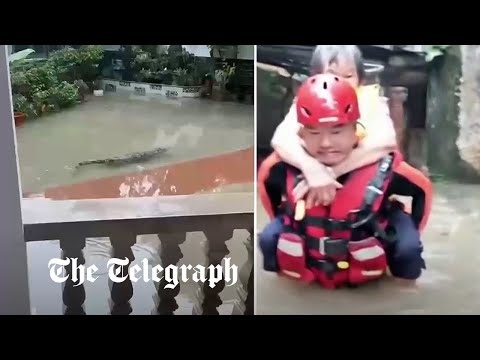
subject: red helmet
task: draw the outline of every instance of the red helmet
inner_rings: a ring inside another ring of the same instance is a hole
[[[297,94],[296,104],[297,112],[297,121],[304,126],[315,127],[326,125],[330,125],[345,124],[357,121],[360,117],[358,102],[355,89],[347,82],[331,74],[320,74],[309,77],[300,87]]]

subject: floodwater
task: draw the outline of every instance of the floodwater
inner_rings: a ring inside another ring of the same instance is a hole
[[[50,187],[75,183],[93,179],[136,172],[178,162],[211,156],[243,149],[253,146],[254,120],[253,106],[237,103],[218,102],[205,99],[175,99],[106,93],[104,97],[90,97],[88,101],[73,108],[28,122],[23,126],[17,128],[17,138],[22,188],[23,193],[41,192]],[[75,170],[75,166],[81,161],[121,156],[135,152],[151,150],[158,147],[167,147],[168,151],[146,162],[134,163],[119,167],[111,167],[104,165],[88,165]]]
[[[254,127],[253,106],[235,103],[217,102],[201,99],[179,99],[153,98],[108,94],[103,97],[93,97],[87,102],[69,110],[30,122],[17,129],[17,137],[20,171],[23,193],[57,194],[56,189],[68,189],[66,199],[79,197],[78,188],[85,184],[91,184],[88,194],[97,197],[102,197],[111,192],[120,194],[117,184],[113,190],[96,185],[114,183],[115,178],[130,177],[181,162],[186,162],[185,169],[190,169],[188,161],[232,153],[235,158],[243,158],[249,153],[244,150],[253,147]],[[27,244],[32,310],[34,314],[63,314],[62,286],[53,282],[50,278],[47,264],[50,259],[61,256],[59,241],[45,241]],[[93,283],[86,284],[85,310],[87,314],[108,314],[110,297],[106,264],[111,257],[111,246],[108,238],[89,238],[84,252],[87,266],[94,264],[99,268],[100,277]],[[103,165],[89,165],[74,171],[75,165],[80,161],[118,156],[139,151],[147,151],[157,147],[167,147],[168,151],[147,162],[129,164],[121,167],[110,167]],[[156,235],[139,235],[133,249],[135,260],[132,265],[141,264],[143,259],[147,259],[150,266],[161,265],[160,252],[160,241]],[[155,307],[155,288],[153,282],[139,282],[133,284],[132,314],[150,314]],[[248,175],[232,184],[225,182],[215,183],[206,191],[219,192],[253,192],[253,150],[250,161],[241,161],[238,171],[243,171]],[[180,247],[184,256],[178,265],[187,264],[206,264],[202,243],[206,240],[202,233],[189,233],[186,240]],[[248,257],[244,242],[248,235],[247,231],[237,230],[227,243],[233,263],[240,268]],[[191,314],[198,285],[190,281],[180,286],[181,290],[176,299],[179,304],[176,314]],[[232,313],[233,301],[237,299],[236,286],[226,287],[221,294],[224,303],[218,310],[224,314]],[[184,177],[178,181],[193,183],[200,178],[202,159],[195,173],[178,172]],[[194,192],[206,192],[192,185],[186,188]]]
[[[431,217],[423,235],[424,252],[427,268],[417,283],[417,287],[405,287],[389,278],[360,288],[331,291],[323,289],[315,285],[305,286],[288,279],[278,277],[274,274],[263,271],[262,266],[263,259],[259,253],[257,260],[256,314],[394,314],[398,315],[417,314],[478,314],[480,310],[480,243],[477,238],[480,231],[480,185],[471,185],[448,183],[436,183],[435,194]],[[259,232],[267,221],[267,216],[259,204]]]

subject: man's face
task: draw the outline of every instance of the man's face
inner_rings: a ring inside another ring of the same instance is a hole
[[[337,61],[331,63],[325,68],[325,73],[329,73],[334,75],[345,80],[350,83],[350,85],[356,89],[359,85],[359,81],[358,74],[356,66],[354,62],[342,58],[338,58]]]
[[[337,165],[344,161],[352,151],[357,142],[356,129],[356,123],[343,125],[324,125],[313,128],[309,128],[305,127],[300,130],[300,135],[304,142],[305,147],[308,153],[324,165],[332,167]]]

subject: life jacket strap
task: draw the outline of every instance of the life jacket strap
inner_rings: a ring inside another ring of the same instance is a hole
[[[348,220],[342,220],[334,219],[323,217],[310,216],[306,216],[304,219],[305,226],[310,227],[308,226],[322,228],[328,232],[333,231],[347,231],[352,229],[352,222]]]
[[[378,166],[376,174],[370,182],[367,187],[365,191],[364,198],[362,205],[360,208],[360,212],[370,213],[372,209],[375,202],[379,196],[383,196],[384,193],[382,189],[384,184],[390,176],[393,170],[394,154],[389,154],[381,159]]]
[[[363,201],[360,209],[352,210],[347,220],[341,220],[324,217],[310,216],[306,216],[299,222],[294,220],[294,210],[290,205],[286,205],[285,210],[286,214],[290,219],[291,224],[298,223],[299,230],[302,235],[306,234],[306,228],[310,226],[324,229],[328,235],[331,231],[351,231],[367,227],[372,231],[382,240],[389,242],[393,241],[392,237],[385,232],[380,226],[376,213],[372,208],[379,196],[383,196],[384,193],[382,189],[385,183],[393,171],[394,154],[392,153],[381,159],[378,165],[377,172],[366,188]],[[297,173],[295,181],[295,186],[302,179]]]

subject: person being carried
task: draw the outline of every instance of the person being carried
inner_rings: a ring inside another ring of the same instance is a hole
[[[337,189],[342,187],[336,179],[354,170],[373,163],[397,148],[395,129],[389,113],[388,100],[379,94],[377,85],[364,86],[365,72],[362,55],[358,47],[354,45],[318,45],[315,49],[311,58],[310,71],[311,75],[326,73],[333,74],[346,81],[357,90],[359,104],[361,108],[362,119],[357,127],[358,143],[354,150],[341,162],[334,166],[329,167],[320,163],[305,151],[302,140],[298,135],[299,126],[296,113],[295,100],[285,119],[277,128],[273,136],[271,144],[277,155],[285,162],[299,169],[305,177],[297,185],[294,191],[296,201],[306,196],[306,204],[307,208],[320,204],[329,205],[334,199]],[[264,231],[273,237],[280,232],[282,223],[280,219],[276,219]],[[395,226],[402,229],[407,221],[406,214],[401,214],[391,219]],[[396,192],[390,198],[398,199]],[[412,191],[416,189],[409,187]]]
[[[298,135],[299,128],[296,116],[295,100],[285,118],[276,129],[271,141],[272,147],[285,162],[300,169],[304,176],[304,180],[297,186],[296,193],[297,200],[307,194],[306,203],[308,209],[315,204],[328,205],[334,199],[336,190],[341,186],[335,179],[355,169],[373,163],[397,148],[395,128],[389,114],[387,99],[379,95],[377,85],[363,86],[365,71],[361,52],[356,45],[318,45],[313,52],[310,67],[310,75],[329,73],[346,80],[352,86],[357,89],[362,117],[361,125],[357,129],[361,139],[356,148],[343,161],[332,167],[327,167],[317,161],[304,150],[301,140]]]
[[[328,205],[317,204],[306,208],[305,201],[296,199],[295,188],[303,176],[302,170],[279,160],[276,164],[262,164],[258,175],[262,201],[273,220],[260,235],[260,247],[263,253],[265,270],[277,272],[309,282],[315,279],[327,287],[336,287],[344,283],[357,284],[383,276],[388,266],[393,276],[411,281],[419,277],[426,264],[421,256],[423,248],[419,233],[428,218],[431,201],[429,182],[422,174],[404,163],[402,155],[397,151],[392,151],[378,161],[347,173],[336,179],[340,185],[332,202]],[[323,74],[310,77],[300,86],[295,105],[300,137],[305,152],[323,166],[334,167],[345,161],[359,145],[357,128],[360,112],[355,89],[347,82],[334,75]],[[411,217],[404,212],[401,204],[389,200],[390,194],[413,194]]]

